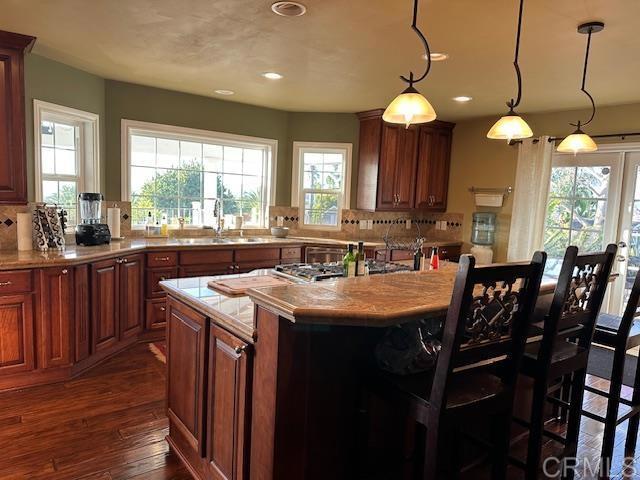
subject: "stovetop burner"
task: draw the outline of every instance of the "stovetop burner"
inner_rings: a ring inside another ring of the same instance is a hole
[[[283,275],[306,280],[311,282],[343,277],[343,265],[340,263],[314,263],[312,264],[300,263],[280,265],[274,267],[276,271]],[[369,268],[369,274],[376,274],[391,273],[410,270],[410,266],[391,262],[381,262],[373,260],[368,260],[367,265]]]

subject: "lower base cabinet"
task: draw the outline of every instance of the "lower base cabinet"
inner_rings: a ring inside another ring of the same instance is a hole
[[[74,292],[73,269],[68,267],[57,267],[39,270],[39,302],[38,331],[39,354],[38,363],[40,368],[50,368],[70,366],[73,362],[73,332]]]
[[[0,375],[9,375],[32,371],[35,367],[34,322],[33,297],[31,293],[0,295]]]
[[[220,480],[239,480],[248,478],[249,429],[250,425],[249,414],[250,410],[251,356],[247,350],[248,345],[216,325],[211,324],[210,328],[208,356],[208,388],[206,405],[207,411],[206,436],[206,451],[207,469],[211,479]]]

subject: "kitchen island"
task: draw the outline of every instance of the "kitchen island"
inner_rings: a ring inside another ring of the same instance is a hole
[[[267,480],[356,478],[358,403],[361,382],[372,365],[374,348],[387,327],[426,318],[443,318],[448,310],[457,265],[446,264],[438,271],[397,273],[249,290],[246,296],[230,297],[207,288],[209,278],[179,279],[160,283],[168,295],[168,414],[170,422],[169,443],[197,478]],[[542,294],[553,292],[554,280],[544,280]]]

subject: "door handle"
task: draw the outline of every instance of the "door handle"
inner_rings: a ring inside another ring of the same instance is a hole
[[[617,255],[617,258],[618,262],[622,262],[626,261],[626,257],[622,255]]]
[[[618,247],[621,248],[626,248],[627,246],[626,242],[622,241],[621,240],[618,244]]]

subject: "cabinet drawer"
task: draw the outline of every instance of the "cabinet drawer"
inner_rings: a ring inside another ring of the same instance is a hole
[[[173,268],[153,269],[147,269],[146,278],[146,294],[148,298],[163,296],[165,293],[159,285],[159,282],[178,277],[178,267]]]
[[[302,255],[302,247],[292,247],[290,248],[283,248],[281,251],[281,256],[282,260],[294,261],[297,262],[301,261]]]
[[[257,261],[259,262],[269,260],[275,260],[274,266],[280,258],[280,248],[260,248],[258,249],[240,249],[236,250],[236,255],[235,259],[236,263]]]
[[[180,265],[192,265],[215,264],[231,264],[233,261],[233,250],[219,250],[192,251],[180,252]]]
[[[264,261],[245,262],[236,264],[234,273],[246,273],[258,269],[263,269],[274,268],[277,263],[277,260],[262,260]]]
[[[176,266],[178,257],[177,252],[159,252],[155,253],[151,253],[147,254],[147,267],[161,267]]]
[[[179,268],[179,277],[184,278],[202,276],[209,276],[229,274],[234,272],[231,264],[216,264],[214,265],[198,265],[182,267]]]
[[[30,292],[32,289],[32,270],[25,270],[23,271],[10,271],[0,272],[0,295],[24,292]]]
[[[166,324],[166,300],[162,299],[146,300],[146,330],[155,330],[164,329]]]

